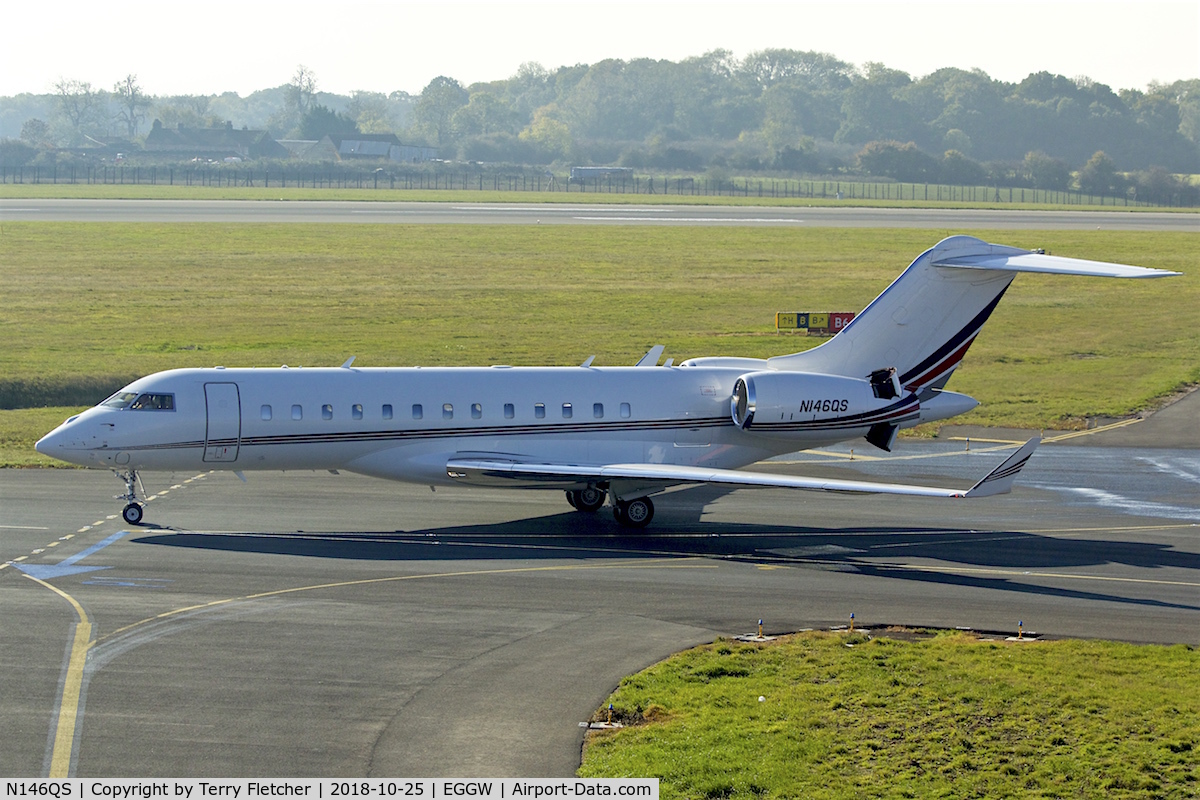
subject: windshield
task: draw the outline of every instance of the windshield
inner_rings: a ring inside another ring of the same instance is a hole
[[[136,398],[138,393],[125,391],[119,391],[104,401],[101,405],[108,407],[119,408],[127,408]]]
[[[171,411],[175,410],[173,394],[155,393],[139,393],[124,391],[119,391],[100,404],[107,407],[122,409]]]

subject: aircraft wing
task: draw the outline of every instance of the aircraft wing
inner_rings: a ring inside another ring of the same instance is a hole
[[[530,488],[568,488],[577,484],[618,481],[643,486],[709,483],[753,487],[774,487],[836,492],[887,494],[932,497],[985,497],[1010,491],[1014,480],[1041,441],[1039,436],[1027,442],[970,489],[950,489],[912,485],[817,478],[745,471],[653,464],[636,464],[584,465],[533,463],[484,458],[452,458],[447,464],[447,475],[466,484],[511,487],[520,484]]]

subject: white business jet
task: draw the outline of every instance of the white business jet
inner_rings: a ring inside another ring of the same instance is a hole
[[[663,347],[657,345],[633,367],[594,367],[591,359],[576,367],[354,368],[351,359],[339,368],[176,369],[142,377],[93,408],[69,419],[35,444],[39,452],[77,465],[112,469],[126,484],[124,518],[130,525],[142,523],[139,470],[341,470],[415,483],[564,490],[572,507],[588,513],[610,502],[616,522],[635,528],[647,525],[655,513],[651,496],[675,485],[708,483],[936,497],[979,497],[1007,492],[1040,441],[1033,438],[969,490],[800,477],[739,470],[771,456],[862,438],[890,452],[899,429],[964,413],[979,404],[972,398],[943,388],[1018,271],[1130,278],[1161,277],[1180,273],[1058,257],[954,235],[924,253],[834,338],[808,351],[765,359],[709,357],[658,366]]]

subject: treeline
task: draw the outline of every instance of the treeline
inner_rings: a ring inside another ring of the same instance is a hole
[[[764,49],[739,60],[723,50],[680,61],[610,60],[549,70],[530,62],[506,79],[466,86],[449,77],[436,77],[420,94],[355,92],[348,96],[320,93],[315,74],[301,66],[289,84],[242,98],[230,94],[207,97],[138,97],[134,75],[107,93],[90,119],[78,113],[80,83],[63,81],[55,94],[0,99],[0,134],[11,137],[16,117],[22,117],[20,137],[29,147],[70,144],[97,130],[134,139],[155,118],[167,125],[221,123],[267,129],[277,138],[312,138],[323,132],[397,133],[406,143],[436,145],[445,159],[522,164],[607,164],[665,171],[832,175],[850,173],[907,181],[982,182],[1043,188],[1119,191],[1133,184],[1151,186],[1176,180],[1172,175],[1200,173],[1200,79],[1117,91],[1099,82],[1038,72],[1015,84],[996,80],[982,72],[948,68],[917,78],[874,62],[859,68],[825,53]]]

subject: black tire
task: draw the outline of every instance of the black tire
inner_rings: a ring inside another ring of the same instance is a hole
[[[594,512],[600,509],[604,505],[606,498],[606,492],[602,489],[590,486],[574,493],[575,497],[573,503],[578,510],[586,512]]]
[[[574,508],[578,510],[579,509],[578,498],[578,492],[574,490],[566,490],[565,493],[568,503]]]
[[[144,515],[144,507],[137,503],[128,503],[122,511],[122,517],[127,524],[134,525],[140,525]]]
[[[650,523],[654,515],[654,505],[648,497],[635,499],[628,502],[618,502],[614,507],[614,518],[622,525],[633,528],[644,528]]]

